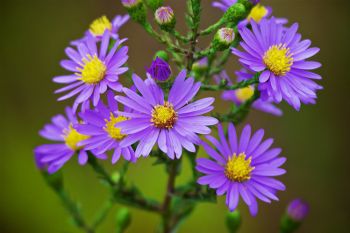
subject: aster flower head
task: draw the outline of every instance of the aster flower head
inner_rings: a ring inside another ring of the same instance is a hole
[[[108,48],[110,43],[110,34],[105,30],[101,43],[97,43],[93,37],[89,37],[85,43],[80,43],[76,50],[72,48],[68,47],[65,51],[70,60],[61,60],[61,66],[67,70],[74,73],[68,75],[60,76],[53,78],[53,82],[64,84],[66,86],[55,91],[57,93],[69,92],[58,99],[60,101],[70,98],[77,95],[73,107],[74,112],[81,103],[83,105],[91,99],[94,106],[96,106],[100,99],[100,95],[104,93],[109,89],[121,91],[122,87],[118,77],[129,69],[123,66],[128,59],[128,47],[121,45],[126,39],[116,41],[112,48],[108,52]],[[100,45],[98,49],[98,44]]]
[[[167,100],[165,100],[163,90],[157,85],[153,79],[148,78],[144,81],[136,75],[133,75],[134,84],[141,95],[134,91],[127,88],[122,88],[126,96],[116,96],[117,101],[132,109],[132,113],[119,112],[119,114],[132,119],[117,124],[117,126],[122,128],[122,134],[129,134],[124,140],[120,142],[120,146],[129,146],[139,141],[135,153],[136,157],[144,156],[148,156],[155,144],[158,143],[159,149],[168,155],[170,159],[180,158],[182,153],[183,148],[191,152],[195,152],[195,148],[194,144],[198,144],[200,140],[197,134],[208,134],[212,131],[207,127],[218,123],[217,119],[207,116],[201,116],[211,111],[213,107],[214,98],[206,98],[195,101],[191,103],[190,102],[200,89],[200,82],[195,83],[192,77],[186,79],[186,72],[184,69],[176,78],[170,90]]]
[[[305,219],[305,218],[308,214],[309,210],[309,206],[306,202],[301,199],[298,198],[289,203],[288,207],[287,208],[287,213],[288,217],[297,222],[300,222]]]
[[[171,74],[171,69],[168,63],[162,59],[158,57],[156,57],[154,61],[153,59],[151,66],[147,69],[147,73],[149,73],[153,79],[160,81],[167,81]]]
[[[252,215],[256,215],[258,210],[257,199],[269,203],[273,200],[278,200],[276,193],[279,190],[285,190],[285,186],[279,181],[272,177],[284,174],[286,170],[279,168],[287,159],[283,157],[278,157],[281,151],[281,148],[276,148],[270,149],[274,139],[269,139],[262,141],[264,134],[264,130],[260,129],[251,136],[251,127],[248,125],[245,126],[240,137],[236,133],[234,125],[230,123],[228,127],[228,138],[226,139],[222,126],[218,124],[218,130],[219,140],[211,136],[207,136],[207,139],[213,144],[214,148],[209,145],[205,142],[202,143],[203,148],[212,159],[202,158],[198,158],[196,169],[205,175],[198,179],[199,185],[209,185],[210,188],[216,189],[217,196],[226,194],[226,204],[230,211],[234,211],[239,203],[240,196],[247,205]]]
[[[84,37],[77,40],[71,42],[71,45],[76,46],[83,42],[86,42],[89,37],[93,37],[97,42],[102,40],[103,35],[106,31],[111,35],[109,36],[115,40],[119,38],[118,32],[121,26],[122,26],[130,19],[129,15],[116,15],[112,22],[104,15],[94,20],[90,25],[89,30],[86,31]]]
[[[230,101],[234,103],[234,104],[238,106],[242,104],[251,98],[254,94],[255,89],[254,84],[246,87],[235,90],[227,90],[222,92],[221,98],[226,101]],[[283,114],[281,110],[274,105],[272,99],[264,100],[259,98],[253,102],[252,107],[260,111],[272,114],[276,116],[280,116]],[[255,75],[244,68],[243,68],[235,73],[237,77],[237,82],[241,82],[241,81],[250,79]],[[224,70],[219,74],[213,77],[218,84],[222,82],[220,80],[225,80],[229,86],[234,84],[231,79],[225,70]]]
[[[99,156],[108,157],[104,154],[108,151],[113,150],[112,162],[113,164],[117,162],[122,155],[126,161],[136,162],[134,151],[131,146],[123,147],[119,146],[119,142],[127,136],[127,135],[121,133],[121,129],[115,125],[128,119],[126,117],[118,115],[118,102],[114,99],[114,95],[110,90],[107,94],[108,106],[105,105],[101,99],[95,110],[88,110],[80,114],[82,119],[84,123],[76,126],[77,131],[82,134],[89,136],[89,138],[79,143],[79,145],[84,146],[84,148],[90,150],[94,155]]]
[[[55,142],[55,144],[46,144],[36,147],[34,151],[36,162],[39,168],[43,169],[47,167],[48,173],[53,173],[57,171],[69,160],[74,156],[72,155],[78,154],[78,158],[79,164],[83,165],[87,163],[88,157],[85,147],[79,145],[80,142],[84,140],[89,138],[89,136],[80,133],[75,129],[74,125],[78,123],[78,119],[74,114],[71,108],[67,107],[66,110],[66,116],[61,115],[57,115],[52,118],[52,123],[45,125],[43,129],[38,133],[44,138]],[[105,156],[96,156],[101,159],[105,159]]]
[[[259,24],[252,22],[252,30],[245,28],[240,29],[240,33],[243,39],[241,45],[244,51],[242,52],[234,48],[233,53],[239,57],[242,64],[254,72],[262,72],[259,78],[259,89],[263,100],[272,98],[274,102],[278,103],[285,100],[297,110],[300,109],[301,102],[307,104],[311,104],[315,103],[316,95],[316,91],[323,88],[314,81],[314,79],[321,79],[321,76],[309,71],[320,67],[321,63],[305,60],[316,54],[320,50],[317,48],[309,48],[311,44],[310,40],[301,40],[301,35],[297,32],[298,24],[294,24],[289,28],[285,28],[280,24],[278,24],[274,18],[262,20]]]

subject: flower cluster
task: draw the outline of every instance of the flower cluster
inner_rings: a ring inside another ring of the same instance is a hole
[[[64,94],[57,100],[62,101],[74,97],[71,107],[66,107],[66,116],[58,115],[52,118],[52,123],[45,126],[40,132],[40,136],[57,143],[38,146],[34,151],[37,167],[54,174],[68,161],[76,155],[80,165],[86,164],[91,156],[101,160],[110,159],[113,165],[123,157],[126,162],[136,163],[141,157],[158,156],[166,166],[176,165],[185,153],[190,156],[195,175],[204,174],[198,180],[193,192],[201,198],[211,193],[197,193],[200,184],[216,190],[217,195],[226,195],[226,204],[231,212],[235,210],[241,197],[249,208],[252,215],[256,215],[258,210],[257,199],[269,203],[273,200],[278,200],[277,191],[285,190],[284,184],[275,178],[287,172],[281,167],[287,159],[280,156],[281,148],[271,148],[274,139],[263,140],[264,129],[253,133],[248,123],[239,136],[234,125],[242,122],[250,107],[278,116],[282,116],[282,111],[275,105],[284,100],[298,111],[302,104],[315,104],[317,96],[316,92],[323,88],[315,82],[322,76],[310,71],[320,67],[320,63],[306,60],[319,52],[318,48],[310,47],[311,41],[301,39],[297,24],[287,27],[287,20],[272,17],[271,7],[262,6],[258,1],[221,0],[213,2],[213,6],[225,11],[233,6],[245,13],[246,17],[242,18],[232,26],[233,22],[226,22],[226,27],[220,28],[222,21],[200,32],[194,15],[201,13],[197,4],[192,6],[192,17],[189,21],[192,32],[188,38],[175,30],[175,16],[173,10],[169,7],[160,6],[153,10],[161,32],[156,32],[146,18],[146,5],[141,1],[130,1],[122,0],[122,4],[126,7],[132,19],[141,24],[149,34],[168,47],[167,52],[159,51],[146,72],[146,78],[142,78],[130,71],[128,64],[128,47],[124,44],[127,40],[120,37],[119,28],[128,21],[129,15],[116,16],[111,23],[105,15],[93,21],[83,38],[70,42],[71,46],[64,51],[69,58],[61,61],[61,66],[70,73],[65,75],[54,77],[53,82],[65,85],[54,92]],[[229,101],[232,106],[227,114],[213,112],[215,99],[203,90],[222,91],[221,96],[223,100]],[[241,64],[241,69],[235,72],[237,78],[234,83],[223,66],[230,54],[234,54]],[[197,37],[209,33],[214,33],[211,45],[206,50],[200,51],[196,47]],[[299,204],[295,203],[289,212],[301,219]],[[205,153],[211,158],[197,157],[199,148],[203,148]],[[227,54],[220,57],[214,55],[220,51]],[[181,43],[188,44],[189,49],[180,47]],[[184,200],[188,195],[182,194],[179,200]],[[168,52],[171,56],[173,61],[168,63]],[[214,136],[213,129],[217,129],[218,137]],[[201,1],[192,1],[193,5]],[[178,71],[174,74],[174,65]],[[170,186],[169,191],[176,190]]]

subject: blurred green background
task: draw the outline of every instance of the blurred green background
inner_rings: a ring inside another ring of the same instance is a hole
[[[62,112],[68,102],[58,103],[53,92],[58,86],[51,82],[51,77],[66,73],[59,66],[59,61],[65,57],[64,50],[70,40],[80,37],[93,19],[105,14],[111,18],[115,14],[124,12],[118,0],[3,0],[0,6],[1,27],[0,60],[1,109],[0,134],[1,140],[0,185],[0,232],[5,233],[15,232],[44,233],[80,232],[69,223],[67,215],[56,196],[45,184],[34,164],[32,151],[35,146],[43,142],[36,133],[55,114]],[[314,106],[303,106],[301,112],[296,112],[290,107],[283,104],[284,116],[280,118],[254,111],[247,120],[256,129],[265,128],[267,136],[275,137],[275,145],[283,148],[283,155],[288,158],[285,167],[289,172],[281,178],[287,186],[286,192],[279,193],[280,201],[269,205],[261,203],[258,216],[254,218],[249,215],[246,206],[240,205],[244,218],[241,233],[256,232],[278,232],[279,216],[284,212],[286,204],[295,197],[303,197],[311,204],[311,212],[299,232],[334,232],[341,233],[349,232],[350,209],[349,200],[349,168],[350,156],[348,148],[349,108],[348,94],[349,83],[350,0],[266,0],[265,3],[274,7],[274,16],[285,17],[292,22],[300,22],[300,31],[305,38],[311,38],[314,46],[321,47],[321,52],[315,57],[324,65],[319,71],[324,78],[321,83],[326,88],[319,93],[318,105]],[[97,180],[90,167],[79,167],[76,161],[70,161],[64,169],[66,185],[72,197],[80,201],[85,215],[90,219],[107,196],[106,190]],[[131,22],[121,29],[121,37],[129,37],[130,53],[130,64],[140,75],[144,74],[144,67],[149,65],[154,52],[162,47],[157,44],[135,23]],[[226,211],[222,197],[218,205],[212,204],[200,205],[179,232],[225,232],[224,219]],[[161,166],[151,167],[152,159],[141,159],[138,163],[132,166],[129,173],[130,180],[138,184],[146,195],[162,198],[165,187],[165,174]],[[158,216],[133,209],[133,222],[127,233],[152,232],[159,222]],[[203,0],[204,6],[202,28],[216,21],[220,15],[220,11],[211,7],[211,0]],[[185,0],[167,0],[166,3],[173,6],[178,20],[179,31],[183,26]],[[114,222],[113,212],[98,232],[113,232]],[[228,70],[232,73],[236,66],[233,58],[228,65]],[[216,101],[216,106],[220,109],[227,107],[227,103]],[[185,171],[179,181],[185,181],[190,172]],[[112,170],[117,168],[108,166]],[[116,206],[114,212],[120,207]]]

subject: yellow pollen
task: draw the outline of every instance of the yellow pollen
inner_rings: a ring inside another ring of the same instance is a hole
[[[174,109],[171,103],[165,102],[164,105],[156,105],[152,111],[152,116],[151,121],[154,125],[155,126],[159,128],[166,128],[168,129],[173,127],[177,119],[177,114]]]
[[[252,86],[248,86],[237,90],[236,91],[235,93],[237,98],[240,102],[244,102],[250,99],[254,94],[254,88]]]
[[[109,30],[109,32],[112,28],[112,24],[108,19],[106,16],[102,16],[102,17],[95,19],[91,24],[89,29],[92,34],[96,36],[101,36],[104,34],[105,30]]]
[[[114,113],[110,113],[110,117],[109,119],[105,119],[106,124],[104,128],[104,129],[109,135],[112,138],[119,141],[128,135],[126,135],[121,133],[121,128],[116,127],[115,124],[129,119],[127,117],[121,116],[116,117],[112,114]]]
[[[263,61],[269,70],[275,74],[277,76],[283,76],[288,72],[289,72],[293,63],[292,53],[291,53],[289,48],[287,48],[285,44],[278,44],[280,45],[276,45],[270,46],[270,47],[265,53],[263,57]]]
[[[248,21],[253,20],[258,23],[259,21],[260,23],[261,19],[265,17],[268,13],[268,9],[260,4],[256,4],[258,5],[254,6],[247,17],[247,19]]]
[[[78,143],[89,138],[89,136],[78,133],[70,124],[69,129],[66,129],[63,131],[64,135],[65,144],[70,148],[73,150],[78,150],[82,148],[76,145],[78,144]]]
[[[232,181],[241,182],[248,181],[251,177],[251,173],[254,169],[255,167],[250,166],[251,162],[251,157],[249,157],[246,161],[246,155],[245,153],[241,153],[237,156],[235,152],[229,159],[225,167],[225,176]]]
[[[95,55],[94,56],[88,55],[88,59],[84,58],[82,60],[83,64],[83,68],[78,68],[78,70],[82,73],[76,75],[82,76],[79,79],[88,84],[96,84],[100,82],[104,77],[107,69],[104,63]]]

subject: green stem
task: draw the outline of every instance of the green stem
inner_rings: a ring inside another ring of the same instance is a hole
[[[179,47],[174,44],[169,40],[157,33],[153,28],[151,24],[147,23],[146,22],[143,26],[148,33],[157,40],[161,43],[165,45],[170,49],[178,53],[186,54],[188,52],[180,47]]]
[[[250,79],[244,80],[236,84],[232,85],[221,84],[217,85],[210,85],[202,84],[201,86],[201,90],[219,91],[222,90],[234,90],[242,88],[255,84],[256,84],[260,81],[258,79],[260,75],[260,72],[258,72]]]
[[[232,111],[226,114],[214,114],[214,118],[215,117],[221,122],[232,122],[235,124],[237,124],[243,121],[248,114],[251,106],[254,102],[254,101],[258,99],[260,94],[258,90],[255,90],[254,94],[250,99],[246,101],[242,104],[237,107],[234,107]]]
[[[187,43],[191,40],[185,36],[182,36],[179,32],[174,29],[173,30],[169,32],[169,33],[173,36],[178,40],[184,43]]]
[[[179,161],[175,160],[170,164],[168,173],[169,173],[166,192],[164,200],[162,205],[163,221],[162,225],[163,227],[163,233],[168,233],[172,232],[172,221],[171,204],[172,198],[174,194],[175,186],[175,182],[177,174],[178,169],[178,165]]]
[[[212,33],[217,31],[221,26],[225,24],[225,20],[226,19],[222,18],[214,24],[203,30],[199,32],[199,35],[203,36],[208,35]]]
[[[95,157],[90,153],[89,154],[89,158],[88,162],[96,173],[100,175],[103,180],[106,181],[109,186],[113,188],[115,185],[115,183],[112,178],[106,170],[100,165]]]
[[[112,209],[113,205],[113,204],[112,200],[107,200],[103,205],[96,215],[92,224],[92,229],[96,230],[99,225],[103,222],[108,215],[109,211]]]
[[[126,187],[122,177],[120,182],[116,183],[113,180],[106,170],[97,162],[96,158],[92,154],[89,158],[89,163],[97,174],[101,175],[101,178],[106,181],[110,188],[112,192],[113,197],[113,201],[126,205],[133,207],[139,208],[148,211],[159,212],[161,208],[159,204],[155,201],[144,197],[138,189],[134,187]]]
[[[59,172],[55,174],[49,174],[45,172],[42,172],[42,175],[47,183],[57,195],[60,199],[65,208],[68,212],[72,218],[76,226],[82,230],[87,233],[94,233],[94,232],[93,228],[90,228],[86,222],[79,209],[78,204],[73,201],[65,191],[63,185],[63,178],[61,173]]]
[[[201,0],[189,0],[188,5],[188,7],[189,15],[191,19],[190,30],[191,28],[190,39],[190,47],[189,51],[187,55],[187,70],[190,71],[192,70],[192,66],[194,61],[194,55],[196,48],[197,43],[197,39],[199,35],[198,31],[200,19],[201,5]]]

